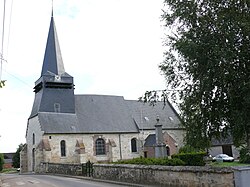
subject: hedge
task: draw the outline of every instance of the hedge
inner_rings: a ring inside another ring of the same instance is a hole
[[[158,165],[173,166],[177,166],[186,165],[184,164],[186,163],[181,160],[177,158],[170,159],[166,158],[147,158],[139,157],[141,158],[136,158],[129,160],[122,160],[114,163],[121,164],[129,164],[146,165]]]
[[[206,156],[206,152],[194,152],[190,153],[181,153],[170,156],[174,159],[178,159],[177,158],[185,162],[185,165],[190,166],[204,166],[205,164],[204,157]]]

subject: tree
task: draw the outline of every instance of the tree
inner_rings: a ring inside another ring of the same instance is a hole
[[[0,83],[0,87],[1,89],[4,85],[5,87],[5,83],[6,81],[5,80],[1,80]]]
[[[187,130],[186,139],[188,144],[198,148],[209,148],[212,137],[216,137],[232,135],[234,144],[238,146],[246,144],[249,151],[250,149],[250,56],[249,50],[250,48],[250,1],[244,0],[165,0],[163,18],[165,25],[172,32],[167,35],[165,43],[167,47],[165,54],[165,60],[159,66],[165,76],[168,86],[166,90],[162,92],[162,98],[169,94],[168,90],[174,90],[171,94],[172,97],[179,97],[182,102],[179,106],[186,130]],[[146,101],[154,98],[154,92],[149,92],[145,94]]]
[[[0,155],[0,171],[4,170],[3,169],[4,161],[4,156],[1,152]]]
[[[15,168],[19,168],[20,166],[20,153],[24,146],[24,144],[20,144],[17,149],[17,150],[14,155],[12,159],[13,161],[13,167]]]

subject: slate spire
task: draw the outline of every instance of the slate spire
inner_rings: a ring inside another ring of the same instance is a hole
[[[55,25],[53,15],[53,9],[52,12],[51,18],[49,31],[47,41],[44,57],[42,70],[41,75],[41,76],[45,75],[49,73],[50,74],[52,73],[56,75],[61,75],[65,73],[65,71],[61,53],[58,39]]]
[[[41,112],[52,113],[68,113],[75,114],[75,107],[74,88],[74,84],[73,77],[66,72],[65,71],[63,63],[60,49],[56,30],[53,15],[53,9],[50,24],[46,47],[44,57],[41,75],[39,79],[35,83],[34,91],[35,93],[35,97],[30,117],[31,118],[37,115]]]

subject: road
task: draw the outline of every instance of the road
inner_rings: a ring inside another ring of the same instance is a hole
[[[1,187],[120,187],[125,185],[120,185],[108,183],[100,182],[93,181],[76,178],[72,178],[59,176],[43,175],[29,175],[9,174],[3,174],[0,176],[2,180],[2,183]]]

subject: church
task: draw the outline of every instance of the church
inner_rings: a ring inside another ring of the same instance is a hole
[[[156,118],[162,126],[163,136],[168,156],[176,153],[183,144],[183,139],[185,131],[181,126],[181,121],[179,116],[173,107],[169,102],[164,103],[160,102],[154,107],[136,100],[127,100],[120,96],[102,95],[74,94],[74,81],[73,77],[65,71],[56,30],[54,19],[52,13],[40,78],[35,83],[34,90],[35,96],[31,113],[27,121],[26,138],[26,144],[20,155],[21,172],[37,172],[41,162],[58,163],[84,163],[88,161],[97,163],[108,162],[112,162],[125,159],[130,159],[142,156],[145,157],[153,157],[155,138],[155,130]]]

